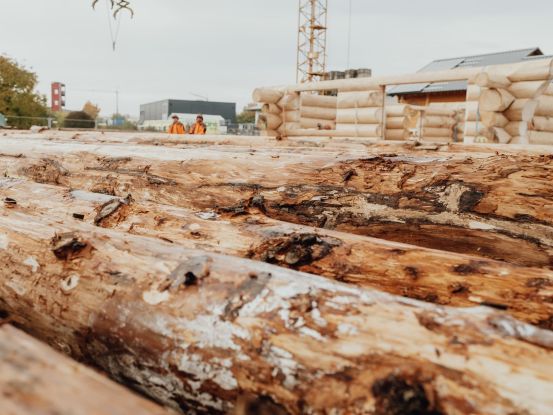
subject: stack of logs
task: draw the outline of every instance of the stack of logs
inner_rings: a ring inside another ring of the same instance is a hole
[[[470,81],[467,97],[471,107],[468,114],[465,135],[467,141],[508,143],[519,144],[553,144],[553,123],[549,122],[553,114],[553,100],[551,82],[553,75],[553,69],[549,60],[539,60],[529,65],[519,68],[513,72],[500,67],[483,71]]]
[[[180,413],[363,414],[549,414],[553,401],[553,153],[541,149],[514,152],[505,147],[448,145],[432,146],[342,138],[298,138],[280,140],[264,137],[203,137],[198,141],[173,141],[165,135],[56,132],[35,133],[9,132],[0,137],[0,193],[2,201],[0,220],[0,317],[75,359],[105,372],[114,380]],[[10,327],[0,328],[0,413],[32,414],[43,400],[52,413],[77,413],[75,399],[81,400],[82,413],[101,413],[101,404],[110,406],[109,413],[166,413],[163,409],[139,398],[67,360]],[[52,393],[47,379],[53,380],[68,398]],[[283,94],[273,103],[284,111]]]
[[[337,98],[333,96],[326,96],[309,93],[302,93],[300,99],[300,128],[305,129],[332,130],[336,130],[337,104]]]
[[[315,95],[300,85],[286,89],[257,89],[254,93],[254,101],[265,104],[259,124],[265,135],[353,137],[394,140],[414,139],[442,143],[462,140],[466,143],[535,144],[553,145],[553,60],[543,58],[512,65],[500,65],[483,68],[475,68],[467,74],[468,85],[466,99],[461,110],[430,105],[418,109],[422,113],[419,124],[414,128],[409,120],[400,120],[404,115],[400,107],[385,104],[386,77],[379,80],[346,80],[328,84],[332,91],[338,91],[337,102],[334,98]],[[296,104],[290,114],[283,113],[282,105],[277,104],[287,94]],[[400,78],[404,83],[418,78],[414,75]],[[440,72],[436,77],[435,82],[443,80],[444,75]],[[301,106],[298,100],[299,91],[302,91]],[[315,90],[325,91],[315,85]]]
[[[409,115],[413,115],[409,106],[404,104],[398,104],[396,105],[387,105],[385,108],[386,114],[385,137],[386,140],[404,140],[408,138],[409,132],[410,120]]]
[[[338,108],[336,130],[348,134],[353,137],[366,137],[381,138],[383,130],[383,122],[386,120],[384,116],[384,92],[379,88],[374,90],[366,91],[338,92],[337,106]]]

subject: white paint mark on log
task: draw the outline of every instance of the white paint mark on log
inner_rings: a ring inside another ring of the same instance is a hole
[[[196,213],[196,216],[204,220],[215,220],[219,217],[218,216],[215,212],[211,211],[207,211],[203,212],[200,212]]]
[[[160,292],[156,290],[152,290],[150,291],[144,292],[142,297],[145,302],[151,305],[157,305],[166,301],[169,299],[169,292],[165,291],[164,292]]]
[[[287,351],[273,345],[269,350],[267,361],[269,362],[279,369],[285,377],[283,384],[285,388],[292,390],[298,384],[297,375],[299,364],[294,359],[293,355]]]
[[[325,339],[320,333],[315,330],[308,327],[303,327],[298,330],[298,331],[302,334],[313,338],[324,343]]]
[[[204,357],[196,354],[188,355],[186,354],[182,356],[178,368],[183,372],[193,375],[198,381],[189,382],[190,386],[197,391],[198,384],[202,385],[204,381],[210,380],[218,385],[225,390],[233,390],[238,387],[238,383],[232,372],[229,370],[232,365],[231,359],[212,359],[209,363],[204,361]]]
[[[17,294],[20,296],[22,296],[26,294],[27,293],[27,289],[16,281],[8,281],[4,284],[10,288]]]
[[[88,202],[97,203],[106,203],[113,200],[118,198],[113,196],[103,194],[90,192],[79,190],[75,190],[71,192],[71,195],[74,199]]]
[[[197,334],[197,345],[200,347],[217,347],[223,349],[240,350],[240,346],[235,343],[234,338],[236,337],[245,340],[249,340],[249,332],[233,323],[221,320],[219,316],[215,315],[199,315],[196,319],[189,321],[185,321],[182,323],[185,328]]]
[[[28,266],[31,267],[33,273],[37,272],[37,271],[40,266],[40,265],[34,257],[28,257],[23,263]]]
[[[479,230],[492,230],[496,229],[496,227],[492,225],[477,221],[469,221],[469,227],[470,229]]]
[[[80,279],[79,275],[75,274],[73,274],[68,277],[67,278],[60,281],[60,286],[63,292],[65,293],[69,293],[72,291],[78,286]]]
[[[337,330],[340,335],[354,335],[358,334],[358,328],[354,326],[346,323],[342,323],[338,325],[338,329]]]
[[[8,248],[9,244],[9,239],[7,235],[2,233],[0,233],[0,249],[6,250]]]

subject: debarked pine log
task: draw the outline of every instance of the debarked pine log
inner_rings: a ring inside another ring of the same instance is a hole
[[[212,211],[197,212],[177,207],[145,202],[134,201],[132,197],[122,198],[33,183],[17,179],[0,179],[0,197],[14,201],[13,210],[24,213],[31,213],[68,222],[79,220],[99,226],[143,236],[148,236],[189,248],[254,259],[364,287],[379,289],[395,294],[444,305],[463,306],[486,305],[507,311],[520,320],[553,330],[553,294],[547,294],[548,287],[553,287],[553,271],[526,268],[480,258],[427,249],[348,234],[276,221],[265,217],[253,207],[248,215],[234,216],[217,214]]]
[[[256,396],[258,405],[275,413],[321,413],[378,414],[402,413],[416,406],[423,413],[453,414],[470,413],[505,415],[516,413],[545,414],[553,404],[553,333],[521,323],[505,314],[484,309],[462,309],[444,308],[368,290],[363,290],[261,263],[189,250],[154,239],[133,236],[78,223],[65,224],[8,210],[0,217],[1,259],[0,310],[28,332],[81,360],[106,370],[112,377],[177,410],[216,414],[230,411],[242,394]]]
[[[176,414],[172,411],[163,409],[149,401],[134,395],[133,393],[92,370],[62,355],[17,329],[8,325],[0,326],[0,413],[7,415],[63,414],[80,415],[102,414],[121,415],[163,415]]]
[[[234,153],[226,151],[107,145],[103,146],[43,142],[39,140],[19,140],[2,139],[4,156],[0,156],[0,167],[5,176],[26,177],[34,181],[123,196],[132,193],[137,200],[153,200],[189,208],[241,213],[254,196],[263,201],[264,213],[276,219],[349,232],[434,248],[485,256],[525,265],[551,266],[550,249],[553,245],[552,224],[553,212],[551,179],[553,168],[550,156],[514,155],[473,157],[469,155],[373,155],[363,158],[354,155],[338,157],[331,153],[274,156],[269,152]],[[280,175],[272,174],[277,168]]]

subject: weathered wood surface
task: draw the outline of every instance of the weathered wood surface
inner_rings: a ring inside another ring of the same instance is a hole
[[[371,154],[383,153],[387,154],[396,153],[401,154],[414,152],[418,154],[435,153],[469,153],[474,157],[480,157],[486,154],[539,154],[553,154],[553,146],[541,146],[485,144],[476,145],[452,143],[441,145],[429,146],[414,142],[397,141],[393,142],[363,137],[310,137],[300,136],[277,139],[273,137],[251,136],[231,136],[213,135],[198,136],[192,138],[188,135],[175,139],[174,135],[158,133],[108,133],[84,131],[62,131],[52,130],[39,134],[26,131],[11,131],[0,134],[0,141],[7,138],[19,139],[44,140],[58,142],[72,142],[102,144],[125,144],[169,147],[174,146],[185,148],[214,148],[219,150],[226,149],[234,151],[241,151],[266,149],[267,151],[276,149],[305,152],[309,151],[318,152],[360,152]]]
[[[80,223],[61,224],[59,220],[29,216],[12,209],[5,209],[0,217],[1,264],[0,309],[33,335],[82,360],[100,366],[117,379],[172,407],[208,413],[229,411],[241,394],[259,396],[259,402],[291,414],[308,413],[402,413],[415,407],[420,413],[545,414],[553,404],[553,335],[486,308],[468,309],[445,308],[345,285],[261,263],[188,250],[153,239],[133,236]]]
[[[108,414],[115,415],[147,415],[176,414],[172,411],[165,410],[151,402],[137,396],[103,376],[83,366],[60,354],[26,334],[8,325],[0,326],[0,412],[4,415],[31,415],[44,414],[53,415],[57,414],[78,415]]]
[[[130,192],[138,200],[152,199],[162,203],[202,210],[208,209],[243,215],[254,203],[269,217],[289,222],[344,231],[428,247],[489,257],[526,265],[551,266],[553,197],[551,156],[515,155],[464,155],[459,153],[412,156],[370,156],[361,158],[346,154],[306,153],[284,152],[276,155],[270,151],[244,152],[123,146],[2,139],[4,157],[0,155],[0,167],[7,176],[26,177],[39,182],[58,184],[74,188],[124,196]]]
[[[214,212],[198,212],[176,207],[121,198],[10,179],[0,179],[0,198],[16,200],[13,210],[71,223],[77,219],[104,227],[134,234],[153,237],[185,247],[258,260],[344,282],[443,305],[462,306],[486,305],[504,310],[521,320],[553,331],[553,304],[550,296],[542,294],[542,287],[553,287],[553,271],[525,268],[480,258],[421,248],[343,233],[285,223],[267,218],[260,212],[239,216],[219,215]]]

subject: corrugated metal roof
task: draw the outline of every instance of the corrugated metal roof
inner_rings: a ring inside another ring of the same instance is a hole
[[[538,47],[479,55],[437,60],[432,62],[417,72],[427,72],[461,68],[480,67],[492,65],[521,62],[528,59],[541,59],[546,58]],[[449,92],[466,90],[467,86],[467,81],[454,81],[450,82],[413,84],[408,84],[395,86],[391,86],[387,93],[391,95],[420,94],[436,92]]]

